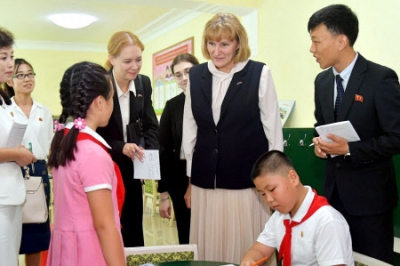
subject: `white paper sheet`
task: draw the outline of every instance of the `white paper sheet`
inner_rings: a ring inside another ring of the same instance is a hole
[[[9,136],[6,143],[5,147],[8,148],[14,148],[20,146],[22,142],[25,132],[27,125],[28,124],[21,124],[14,122],[10,131]]]
[[[333,141],[325,136],[329,133],[330,133],[346,139],[348,142],[352,142],[360,140],[360,139],[357,133],[352,125],[350,121],[344,121],[340,122],[334,123],[319,126],[315,128],[318,133],[322,139],[322,140],[327,142],[331,142]]]
[[[160,180],[160,170],[159,155],[159,151],[157,150],[144,150],[145,154],[143,163],[135,157],[134,163],[134,179],[145,179]]]

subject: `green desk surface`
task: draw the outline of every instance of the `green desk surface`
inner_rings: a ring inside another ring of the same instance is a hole
[[[217,266],[230,264],[232,263],[224,262],[206,261],[179,261],[175,262],[169,262],[157,263],[153,263],[154,266]],[[231,264],[234,265],[236,264]]]

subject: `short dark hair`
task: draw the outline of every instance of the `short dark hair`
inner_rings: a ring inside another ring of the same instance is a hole
[[[0,48],[7,47],[9,47],[13,45],[14,43],[14,37],[12,33],[4,28],[0,27]]]
[[[327,27],[328,31],[335,35],[342,34],[346,35],[349,40],[350,47],[354,45],[358,36],[359,28],[358,23],[358,19],[356,15],[348,6],[340,4],[336,4],[334,5],[330,5],[319,10],[312,15],[309,20],[308,25],[308,32],[310,32],[314,29],[321,24],[323,24]]]
[[[293,164],[288,156],[284,153],[280,151],[276,150],[272,150],[265,153],[260,156],[257,160],[253,167],[251,174],[251,178],[253,181],[258,177],[265,175],[267,173],[276,173],[285,171],[289,169],[294,169]]]
[[[13,34],[4,28],[0,27],[0,48],[7,47],[11,47],[14,43],[14,38]],[[0,105],[2,105],[4,99],[5,104],[9,105],[12,103],[11,102],[10,98],[5,90],[3,90],[2,86],[0,86]]]
[[[171,63],[171,68],[172,74],[175,74],[174,67],[178,64],[182,62],[187,62],[192,64],[193,65],[198,65],[199,63],[198,59],[193,55],[189,53],[181,53],[183,54],[178,54],[173,60],[172,65]]]

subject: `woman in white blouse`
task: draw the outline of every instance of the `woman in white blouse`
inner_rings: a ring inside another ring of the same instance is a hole
[[[255,189],[250,177],[253,164],[261,154],[270,150],[283,150],[283,141],[277,96],[269,67],[262,63],[249,60],[250,52],[247,35],[243,26],[233,14],[219,13],[206,23],[203,35],[202,48],[203,55],[210,61],[190,68],[190,72],[184,111],[183,134],[183,148],[187,162],[187,174],[190,179],[187,195],[192,195],[186,204],[191,207],[190,243],[197,243],[200,260],[223,261],[239,264],[244,253],[254,243],[270,215],[270,208],[265,205]]]
[[[35,87],[35,73],[31,64],[23,59],[15,59],[15,64],[12,79],[7,82],[8,91],[14,91],[15,96],[11,98],[12,102],[11,108],[13,114],[14,120],[28,125],[21,145],[31,149],[37,161],[29,166],[31,176],[41,176],[44,184],[45,191],[48,207],[50,198],[50,186],[46,160],[53,135],[52,124],[52,118],[50,110],[45,106],[34,100],[31,95]],[[48,219],[45,223],[35,224],[23,224],[22,237],[20,250],[20,254],[25,254],[25,262],[26,266],[40,266],[40,252],[48,249],[50,241],[50,228]]]
[[[7,143],[13,123],[12,110],[8,109],[11,102],[8,96],[2,88],[0,88],[0,184],[0,257],[1,265],[14,266],[18,266],[18,253],[21,239],[22,223],[22,205],[25,199],[25,190],[20,166],[24,166],[36,160],[32,153],[27,148],[21,147],[7,147]],[[0,84],[4,83],[10,80],[13,74],[14,59],[13,50],[14,39],[12,33],[0,27]]]

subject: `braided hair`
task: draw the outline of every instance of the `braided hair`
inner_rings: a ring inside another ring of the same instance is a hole
[[[106,70],[101,66],[95,63],[85,61],[80,63],[75,64],[66,70],[60,84],[60,95],[62,111],[58,121],[64,125],[69,117],[73,119],[79,118],[86,118],[87,112],[93,100],[99,96],[103,96],[106,100],[110,98],[111,92],[110,78]],[[74,153],[77,148],[76,142],[79,131],[73,126],[64,137],[64,130],[57,131],[54,136],[51,145],[48,166],[57,168],[60,166],[64,166],[70,161],[75,160]]]

